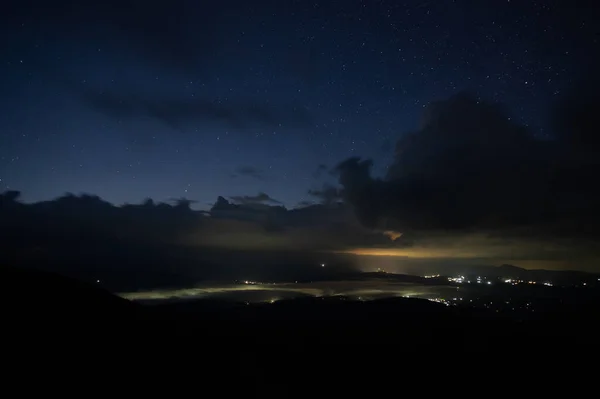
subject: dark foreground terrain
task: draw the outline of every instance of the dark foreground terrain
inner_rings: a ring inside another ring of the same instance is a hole
[[[5,331],[15,339],[30,339],[34,333],[36,342],[60,340],[68,346],[84,346],[100,338],[105,342],[111,339],[112,345],[133,345],[152,341],[156,347],[166,343],[174,343],[192,348],[196,345],[213,351],[252,350],[273,346],[310,353],[319,351],[323,346],[352,348],[357,352],[366,348],[384,348],[421,351],[447,351],[449,347],[460,351],[479,350],[555,350],[593,347],[598,333],[598,309],[595,303],[570,304],[547,309],[525,320],[467,307],[451,306],[419,299],[394,298],[362,302],[342,297],[294,299],[262,304],[252,304],[205,300],[154,305],[143,305],[120,298],[96,286],[50,273],[16,268],[3,268],[1,277]]]
[[[9,367],[5,381],[16,383],[26,376],[31,382],[50,377],[62,392],[76,374],[100,383],[104,389],[120,389],[126,385],[145,389],[165,384],[174,389],[175,378],[201,388],[206,392],[241,395],[245,397],[381,397],[400,378],[408,384],[409,374],[423,382],[434,375],[438,377],[486,375],[496,381],[497,371],[506,376],[505,363],[508,356],[514,367],[536,367],[541,364],[565,370],[562,354],[566,353],[578,359],[594,356],[598,329],[598,309],[592,304],[552,309],[525,321],[485,311],[415,299],[390,299],[362,302],[340,297],[284,300],[273,303],[251,304],[207,300],[149,305],[130,302],[93,285],[50,273],[17,268],[2,268],[1,273],[3,363]],[[447,385],[440,384],[425,388],[428,393],[446,389]],[[475,361],[469,359],[473,351],[477,352]]]

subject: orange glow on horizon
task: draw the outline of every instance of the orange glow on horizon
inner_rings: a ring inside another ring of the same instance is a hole
[[[482,256],[478,253],[473,251],[467,251],[459,249],[427,248],[408,248],[404,249],[394,248],[356,248],[347,250],[335,251],[335,253],[362,256],[376,256],[395,257],[418,258],[469,258]]]

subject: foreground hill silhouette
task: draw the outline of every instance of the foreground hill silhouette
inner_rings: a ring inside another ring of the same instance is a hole
[[[139,312],[138,305],[114,295],[96,286],[54,273],[38,270],[21,268],[4,267],[0,268],[0,289],[4,298],[4,320],[13,320],[12,331],[40,327],[47,333],[53,332],[64,333],[74,328],[80,332],[94,333],[96,328],[103,328],[116,323],[131,322],[133,317]]]
[[[38,309],[47,310],[53,308],[55,312],[67,314],[84,306],[91,312],[132,308],[136,306],[130,302],[93,285],[86,283],[54,273],[39,270],[20,268],[4,267],[0,269],[2,291],[16,299],[23,305],[37,305],[32,310]],[[94,314],[95,318],[101,314]]]
[[[318,353],[324,346],[341,349],[352,347],[355,354],[366,353],[374,346],[389,346],[390,350],[442,351],[451,346],[469,350],[496,350],[511,348],[536,349],[569,349],[585,347],[591,344],[598,331],[596,320],[598,307],[592,304],[550,309],[544,314],[530,320],[516,320],[479,310],[448,306],[423,300],[399,298],[362,302],[342,297],[312,298],[279,301],[272,304],[249,304],[207,300],[156,305],[141,305],[127,301],[97,287],[55,274],[25,269],[1,268],[5,328],[16,341],[34,331],[40,332],[40,339],[52,342],[61,341],[67,349],[109,337],[122,344],[137,345],[152,341],[157,347],[174,343],[191,348],[203,348],[208,342],[220,351],[228,352],[236,348],[252,352],[273,344],[305,355]]]

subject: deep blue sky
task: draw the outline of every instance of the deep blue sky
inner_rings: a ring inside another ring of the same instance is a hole
[[[262,191],[290,207],[309,199],[307,189],[321,185],[327,173],[315,173],[320,165],[333,166],[351,155],[373,158],[380,174],[392,158],[395,139],[418,126],[424,104],[466,90],[506,104],[512,116],[544,134],[547,105],[585,69],[586,62],[599,46],[592,13],[576,7],[593,6],[590,2],[532,1],[357,1],[169,1],[102,1],[73,7],[63,1],[52,2],[11,0],[0,18],[2,53],[0,68],[0,188],[21,190],[26,201],[49,199],[67,192],[89,192],[116,203],[137,202],[148,196],[160,201],[183,196],[199,201],[201,206],[215,201],[217,196],[254,195]]]

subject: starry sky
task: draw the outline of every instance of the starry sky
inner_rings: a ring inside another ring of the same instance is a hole
[[[488,100],[504,103],[512,117],[542,136],[548,134],[548,105],[585,69],[590,56],[599,48],[592,2],[491,0],[487,1],[308,0],[254,1],[159,1],[109,0],[72,5],[67,1],[8,0],[0,17],[2,56],[0,60],[0,188],[21,190],[26,201],[50,199],[67,192],[96,194],[113,203],[138,202],[149,196],[158,201],[181,196],[198,201],[198,207],[207,207],[219,197],[266,194],[289,208],[311,199],[307,191],[333,179],[326,171],[350,156],[373,158],[375,175],[382,175],[392,159],[395,142],[405,133],[418,128],[425,105],[466,90]]]

